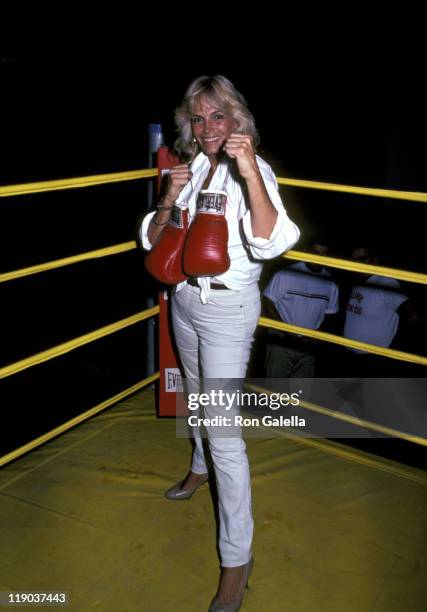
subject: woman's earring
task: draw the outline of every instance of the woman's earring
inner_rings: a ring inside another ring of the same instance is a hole
[[[196,138],[193,138],[192,141],[194,145],[196,142]]]

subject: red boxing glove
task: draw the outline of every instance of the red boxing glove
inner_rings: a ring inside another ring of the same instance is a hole
[[[174,285],[186,280],[187,276],[183,273],[182,264],[182,256],[188,228],[188,207],[180,207],[174,203],[171,213],[170,219],[160,235],[157,241],[145,258],[145,268],[152,276],[162,283],[167,284]]]
[[[189,229],[184,248],[183,261],[183,268],[186,275],[193,277],[214,276],[224,273],[230,267],[230,259],[228,253],[228,228],[225,214],[227,195],[224,191],[216,191],[201,190],[197,202],[197,209],[196,216]]]

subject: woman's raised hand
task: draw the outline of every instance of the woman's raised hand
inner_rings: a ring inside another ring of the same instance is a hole
[[[183,164],[172,167],[168,176],[168,181],[165,195],[164,200],[166,200],[172,204],[178,197],[184,187],[192,177],[192,173],[190,169],[188,164]]]
[[[239,172],[242,177],[247,180],[259,175],[259,170],[255,155],[252,139],[250,136],[236,133],[232,133],[226,141],[224,146],[224,150],[229,157],[236,160]]]

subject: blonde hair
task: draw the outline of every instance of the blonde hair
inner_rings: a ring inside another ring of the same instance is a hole
[[[199,150],[197,142],[193,142],[191,123],[191,118],[195,104],[203,97],[208,101],[235,119],[238,125],[236,132],[251,136],[255,148],[259,143],[259,136],[255,124],[254,118],[248,107],[244,98],[227,78],[221,75],[210,76],[201,76],[192,81],[185,94],[183,101],[175,110],[175,124],[178,137],[174,143],[175,149],[182,159],[193,159],[198,154]]]

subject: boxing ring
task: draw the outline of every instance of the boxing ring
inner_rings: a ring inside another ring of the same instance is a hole
[[[163,498],[163,492],[185,472],[188,463],[189,441],[177,438],[174,419],[161,419],[156,415],[154,382],[160,378],[159,371],[0,458],[2,549],[1,591],[67,591],[71,610],[179,610],[191,612],[206,609],[216,587],[218,563],[215,554],[215,517],[213,500],[206,484],[187,504],[172,504]],[[420,470],[327,440],[302,438],[289,431],[271,438],[247,438],[247,445],[252,477],[255,527],[254,556],[256,563],[244,610],[345,612],[421,610],[427,600],[427,557],[426,534],[427,474]],[[0,368],[0,378],[7,378],[158,315],[159,307],[155,306]],[[0,197],[20,195],[156,177],[157,169],[0,187]],[[261,318],[260,325],[284,330],[426,366],[425,356],[364,344],[337,336]],[[1,283],[58,268],[138,249],[132,241],[0,274]],[[350,270],[368,272],[427,285],[427,275],[309,254],[291,250],[284,257]],[[279,184],[292,187],[324,189],[427,203],[427,194],[363,188],[278,178]],[[403,431],[383,430],[378,423],[360,422],[365,428],[400,437],[420,446],[427,446],[426,439]],[[303,407],[314,412],[328,411],[328,407],[308,403]],[[329,410],[330,418],[355,419]]]

